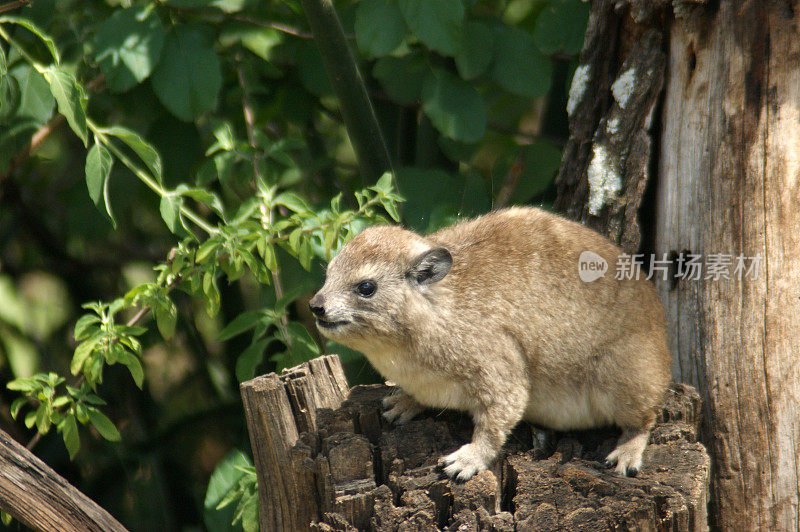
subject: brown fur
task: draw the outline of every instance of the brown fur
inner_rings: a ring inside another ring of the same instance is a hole
[[[387,417],[404,423],[425,406],[462,409],[471,412],[476,425],[473,441],[444,459],[446,472],[463,480],[487,466],[495,457],[512,427],[523,419],[562,431],[614,424],[624,429],[618,447],[609,457],[621,473],[635,474],[669,378],[669,358],[663,308],[652,284],[646,280],[615,280],[616,259],[623,251],[586,227],[538,209],[512,208],[466,221],[424,237],[396,226],[368,228],[346,245],[328,266],[325,285],[310,302],[320,319],[343,324],[320,329],[325,336],[363,352],[376,368],[410,395],[387,400]],[[442,247],[448,250],[453,264],[440,281],[421,283],[414,280],[415,265],[426,252]],[[586,250],[599,254],[610,266],[604,277],[587,284],[578,277],[578,256]],[[356,292],[358,282],[375,281],[375,294],[365,298]]]

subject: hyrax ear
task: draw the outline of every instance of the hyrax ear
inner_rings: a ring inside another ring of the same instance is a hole
[[[410,279],[421,285],[428,285],[442,280],[450,270],[452,265],[453,260],[449,251],[443,247],[439,247],[426,251],[414,260],[407,274]]]

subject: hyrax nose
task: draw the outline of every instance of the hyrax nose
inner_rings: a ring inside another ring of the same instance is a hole
[[[319,318],[325,316],[324,299],[320,294],[317,294],[309,300],[309,307],[314,316]]]

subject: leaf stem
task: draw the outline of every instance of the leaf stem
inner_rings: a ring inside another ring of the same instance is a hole
[[[96,125],[93,121],[87,118],[87,124],[97,139],[103,143],[115,156],[147,186],[161,197],[173,195],[173,193],[166,190],[150,175],[133,162],[128,156],[113,143],[100,127]],[[199,216],[182,204],[179,211],[209,235],[217,234],[219,230],[213,227],[206,222]]]
[[[44,66],[33,58],[21,45],[6,32],[0,23],[0,36],[12,46],[16,49],[18,53],[40,73],[46,70]]]

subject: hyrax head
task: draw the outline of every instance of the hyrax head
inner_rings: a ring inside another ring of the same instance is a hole
[[[325,337],[358,350],[365,351],[374,346],[399,343],[408,335],[414,312],[420,301],[451,270],[452,258],[447,249],[435,246],[413,232],[394,226],[381,226],[367,229],[344,246],[327,267],[325,283],[308,304],[316,319],[318,328]]]

